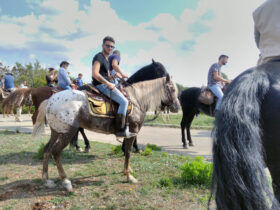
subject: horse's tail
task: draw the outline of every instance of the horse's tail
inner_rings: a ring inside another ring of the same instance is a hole
[[[3,114],[10,113],[14,107],[18,107],[23,105],[23,104],[27,99],[31,93],[32,89],[33,88],[20,88],[22,89],[18,89],[12,92],[8,97],[3,100],[2,105],[2,110]]]
[[[213,186],[215,186],[216,199],[217,209],[221,209],[226,210],[231,209],[279,209],[279,205],[270,189],[265,169],[263,148],[262,144],[260,124],[260,113],[262,101],[270,87],[268,75],[263,71],[257,69],[255,70],[250,70],[241,75],[233,81],[226,92],[221,105],[221,110],[217,113],[213,135],[214,142],[213,147],[213,161],[214,165],[213,176]]]
[[[45,100],[40,104],[38,114],[36,120],[36,122],[33,128],[32,137],[34,138],[42,134],[44,130],[45,126],[46,107],[47,106],[48,100]]]

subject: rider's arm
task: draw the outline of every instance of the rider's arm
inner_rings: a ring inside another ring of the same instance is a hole
[[[117,59],[113,59],[112,64],[113,69],[119,73],[120,73],[122,77],[127,77],[126,74],[123,73],[118,64],[118,60]]]
[[[256,44],[259,49],[260,34],[260,33],[256,27],[255,25],[254,31],[254,35]]]
[[[214,79],[221,82],[230,83],[230,81],[228,80],[226,80],[222,77],[218,75],[218,71],[214,71],[213,74]]]
[[[112,86],[112,83],[111,83],[104,78],[99,72],[100,72],[100,66],[101,66],[99,61],[95,61],[92,67],[92,77],[101,83],[106,85],[111,89],[110,87]]]

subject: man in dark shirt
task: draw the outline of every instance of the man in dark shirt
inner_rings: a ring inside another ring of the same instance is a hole
[[[52,87],[56,87],[55,82],[58,82],[57,78],[57,74],[55,74],[55,69],[53,68],[49,68],[49,73],[50,74],[46,75],[47,86]]]
[[[118,50],[114,50],[112,55],[109,56],[110,70],[110,75],[113,77],[114,81],[115,84],[118,85],[120,77],[121,78],[128,78],[128,76],[121,70],[119,66],[121,58],[120,57],[120,52]]]
[[[109,56],[112,52],[114,48],[115,42],[112,37],[107,36],[103,40],[102,48],[102,52],[95,55],[92,62],[92,76],[93,80],[92,83],[105,95],[109,97],[111,96],[112,100],[113,100],[119,104],[119,106],[116,118],[116,127],[117,131],[116,136],[121,137],[125,137],[127,138],[135,135],[127,131],[125,128],[126,114],[127,113],[128,101],[123,95],[115,86],[116,85],[110,82],[111,77],[109,71],[110,67],[108,59]]]

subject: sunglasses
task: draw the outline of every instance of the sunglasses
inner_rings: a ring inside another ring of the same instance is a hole
[[[116,47],[111,45],[106,44],[105,46],[108,48],[110,48],[114,49]]]

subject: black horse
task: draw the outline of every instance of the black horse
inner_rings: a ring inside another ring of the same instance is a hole
[[[207,115],[212,116],[213,116],[213,111],[215,108],[216,103],[214,101],[214,104],[210,105],[206,105],[200,102],[198,98],[199,98],[200,94],[201,94],[202,88],[195,87],[191,87],[183,91],[179,97],[181,104],[183,115],[181,122],[182,143],[184,148],[188,148],[188,144],[186,143],[185,134],[185,128],[187,131],[187,138],[189,142],[189,146],[194,146],[194,144],[192,140],[190,130],[191,124],[195,116],[199,114],[201,112]]]
[[[226,92],[221,105],[221,109],[216,114],[215,126],[213,132],[214,143],[213,148],[213,161],[214,165],[213,178],[213,185],[215,190],[217,209],[280,209],[279,203],[280,199],[280,116],[280,60],[274,60],[248,70],[243,73],[232,82]],[[265,170],[265,166],[269,169],[272,179],[273,193],[271,191]]]
[[[151,80],[163,77],[167,75],[167,72],[165,68],[160,62],[155,62],[152,58],[152,63],[142,68],[136,72],[130,77],[128,78],[126,82],[131,85],[138,82],[144,81]],[[90,146],[89,142],[84,133],[84,129],[82,128],[80,128],[76,135],[74,137],[72,141],[71,140],[71,145],[76,147],[77,150],[79,150],[78,141],[78,132],[80,131],[82,133],[86,147],[86,151],[88,151],[90,147]],[[136,136],[133,146],[135,148],[136,152],[139,152],[140,151],[138,146],[137,143],[137,138]],[[124,143],[123,142],[122,146],[123,152],[125,147]],[[83,87],[81,88],[78,89],[80,90],[84,89]]]

